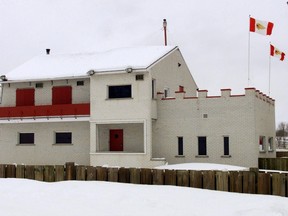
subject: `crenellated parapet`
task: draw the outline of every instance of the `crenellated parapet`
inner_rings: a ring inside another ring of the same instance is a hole
[[[231,89],[229,88],[221,89],[221,95],[212,96],[208,95],[208,90],[197,90],[197,96],[191,96],[187,95],[183,85],[178,87],[180,88],[172,94],[165,97],[165,96],[164,92],[158,92],[157,95],[159,100],[166,100],[187,99],[215,99],[220,98],[218,99],[224,98],[225,99],[239,97],[245,97],[249,98],[254,97],[259,100],[272,105],[274,106],[275,104],[275,100],[253,87],[245,88],[245,94],[231,94]]]

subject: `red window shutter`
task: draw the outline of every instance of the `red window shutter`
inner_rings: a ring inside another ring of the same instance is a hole
[[[16,106],[34,106],[35,96],[35,89],[17,89],[16,92]]]
[[[72,87],[70,86],[57,86],[52,88],[52,103],[53,105],[60,104],[72,104]]]

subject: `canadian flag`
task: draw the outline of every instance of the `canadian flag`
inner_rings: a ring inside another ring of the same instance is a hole
[[[255,18],[250,17],[250,32],[254,32],[264,35],[270,35],[272,34],[272,30],[274,25],[272,22],[263,21],[254,19]]]
[[[270,55],[278,58],[282,61],[283,61],[285,57],[285,53],[281,51],[272,45],[270,43]]]

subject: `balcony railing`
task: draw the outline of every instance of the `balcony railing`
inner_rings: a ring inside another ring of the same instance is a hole
[[[55,116],[59,117],[70,116],[77,116],[86,115],[84,116],[90,115],[90,104],[88,103],[86,104],[71,104],[51,105],[29,106],[7,107],[0,107],[0,118],[11,118],[40,117],[50,117]]]

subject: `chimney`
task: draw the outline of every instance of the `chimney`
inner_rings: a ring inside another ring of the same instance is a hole
[[[50,53],[50,49],[46,49],[46,54],[49,55]]]
[[[164,35],[164,45],[167,46],[167,34],[166,29],[167,31],[166,27],[167,29],[167,23],[166,19],[163,19],[163,23]]]

